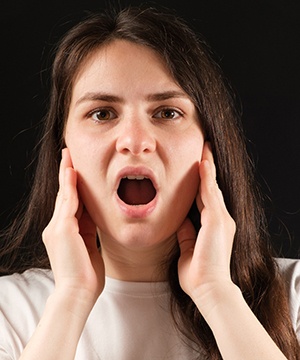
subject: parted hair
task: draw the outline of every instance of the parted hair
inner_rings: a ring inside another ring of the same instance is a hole
[[[32,268],[50,268],[49,260],[42,241],[41,234],[51,218],[58,189],[58,171],[62,148],[64,147],[64,128],[68,113],[74,79],[80,67],[91,53],[106,44],[116,39],[122,39],[149,47],[158,53],[164,61],[177,84],[189,95],[197,110],[200,123],[206,138],[211,144],[216,164],[218,185],[222,191],[227,208],[236,223],[236,231],[231,260],[231,277],[241,290],[246,302],[288,359],[300,359],[299,346],[291,324],[286,290],[270,248],[266,222],[260,194],[253,175],[253,167],[246,150],[245,141],[240,125],[240,117],[232,94],[219,67],[212,58],[211,53],[204,40],[197,34],[181,19],[169,11],[147,7],[131,7],[118,11],[111,11],[90,15],[85,18],[68,32],[58,44],[52,69],[51,88],[48,111],[44,121],[44,130],[39,147],[39,153],[34,180],[27,205],[10,227],[2,236],[0,254],[0,274],[10,274]],[[169,280],[172,292],[171,300],[171,309],[176,326],[195,349],[206,354],[209,359],[220,360],[221,356],[212,332],[192,301],[179,286],[177,267],[179,252],[177,247],[168,258],[168,266]],[[189,215],[199,228],[199,214],[194,204]]]

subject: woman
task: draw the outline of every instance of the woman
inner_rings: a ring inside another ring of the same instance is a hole
[[[232,100],[223,82],[218,68],[211,59],[203,43],[181,20],[170,14],[148,9],[131,8],[114,15],[104,14],[90,17],[72,29],[60,43],[53,66],[51,99],[34,183],[27,211],[22,219],[17,219],[6,238],[7,242],[2,251],[2,272],[9,275],[1,279],[1,328],[5,330],[0,342],[1,359],[99,359],[151,359],[155,358],[192,359],[299,359],[299,347],[296,334],[298,308],[293,309],[294,329],[291,319],[286,287],[282,274],[294,277],[299,266],[297,262],[275,261],[270,253],[265,221]],[[12,300],[17,294],[16,309],[12,305]]]

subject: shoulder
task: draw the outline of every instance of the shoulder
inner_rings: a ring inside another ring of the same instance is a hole
[[[13,358],[17,358],[28,341],[37,325],[42,315],[47,298],[52,292],[54,288],[54,282],[51,270],[33,269],[20,274],[16,274],[0,277],[0,329],[1,334],[0,341],[0,355],[3,349]]]
[[[290,310],[292,320],[294,328],[297,334],[298,338],[300,338],[300,259],[295,259],[277,258],[276,261],[280,272],[286,285],[288,291]]]
[[[9,313],[17,311],[23,312],[32,309],[39,309],[45,301],[54,288],[54,282],[51,270],[32,269],[20,274],[16,274],[0,277],[0,309],[6,313]]]
[[[294,290],[296,290],[300,291],[300,259],[277,258],[276,261],[277,264],[280,272],[284,279],[284,280],[289,287],[293,287]]]
[[[54,282],[51,270],[37,269],[32,269],[28,270],[21,274],[16,273],[12,275],[4,276],[0,277],[0,305],[4,305],[7,300],[9,300],[10,304],[13,299],[12,296],[21,296],[21,298],[32,298],[32,295],[36,295],[39,299],[45,296],[48,296],[49,292],[53,290],[54,286]],[[20,299],[19,297],[18,303]]]

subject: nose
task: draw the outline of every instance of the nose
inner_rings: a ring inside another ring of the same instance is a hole
[[[116,150],[121,153],[130,153],[133,155],[140,155],[144,153],[150,153],[156,150],[156,145],[155,134],[151,128],[150,124],[146,118],[139,117],[135,117],[131,116],[132,118],[121,121],[118,137],[116,143]]]

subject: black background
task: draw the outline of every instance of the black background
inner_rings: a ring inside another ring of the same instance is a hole
[[[264,191],[271,200],[266,203],[266,207],[274,246],[285,257],[300,257],[300,69],[300,0],[222,1],[218,0],[176,1],[160,1],[156,3],[176,10],[178,14],[185,18],[195,30],[203,34],[213,49],[221,66],[236,92],[243,106],[243,123],[246,135],[249,140],[249,149],[253,155],[259,180]],[[46,110],[50,59],[50,51],[61,35],[82,17],[86,11],[104,9],[108,4],[137,5],[142,1],[78,1],[46,0],[42,1],[24,0],[2,0],[0,7],[0,35],[1,47],[0,66],[1,76],[0,89],[1,93],[0,120],[0,159],[1,183],[0,222],[1,228],[8,224],[13,209],[30,187],[32,170],[31,164],[41,119]]]

